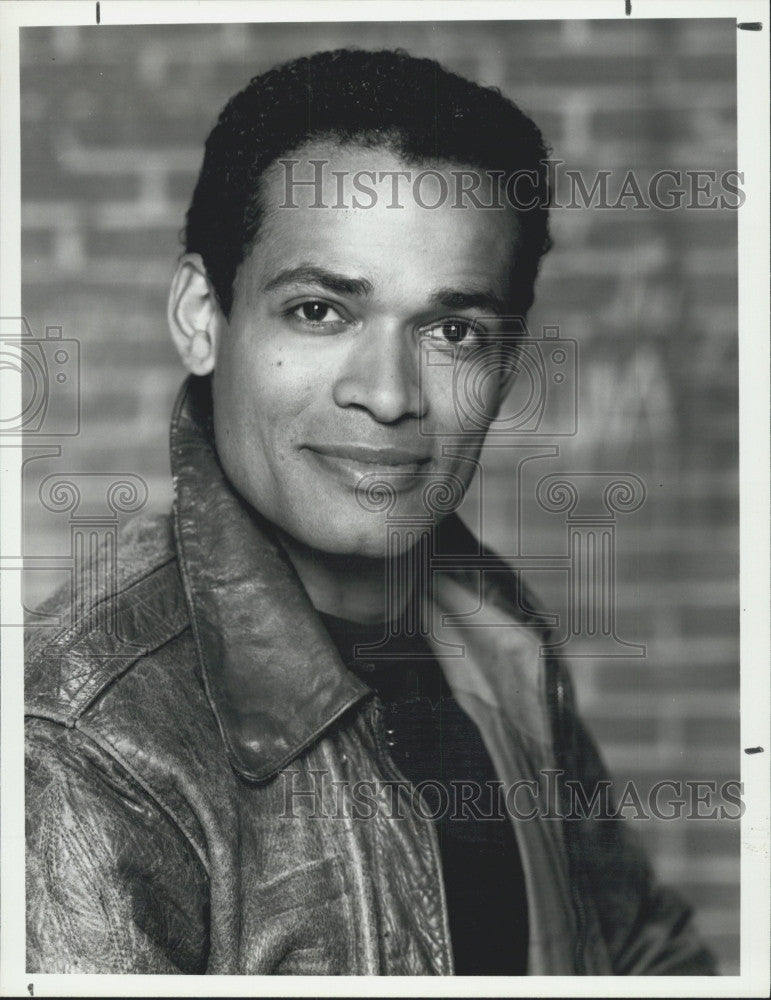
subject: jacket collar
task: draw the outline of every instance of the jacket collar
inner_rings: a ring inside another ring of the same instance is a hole
[[[206,690],[232,764],[243,776],[256,781],[266,781],[318,738],[344,712],[372,691],[345,668],[294,570],[267,523],[242,501],[227,481],[214,449],[209,379],[188,378],[178,398],[171,426],[171,464],[175,492],[174,525],[181,574]]]

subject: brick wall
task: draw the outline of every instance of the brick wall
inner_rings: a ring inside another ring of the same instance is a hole
[[[63,441],[60,458],[29,448],[25,470],[27,557],[66,556],[69,543],[68,525],[35,502],[38,485],[50,471],[136,472],[148,482],[150,509],[166,509],[170,498],[166,446],[168,415],[182,373],[165,331],[165,298],[178,247],[177,236],[201,159],[203,141],[225,99],[258,71],[316,47],[399,47],[434,56],[460,73],[502,88],[535,117],[565,165],[585,171],[684,169],[726,170],[736,167],[734,23],[730,20],[653,22],[633,21],[559,23],[316,25],[311,32],[293,25],[26,29],[22,33],[22,132],[24,311],[38,337],[49,324],[81,342],[81,434]],[[732,211],[602,211],[591,209],[555,212],[555,248],[545,263],[529,326],[555,325],[580,344],[579,434],[561,441],[559,456],[523,465],[521,503],[517,501],[514,452],[491,448],[485,454],[484,528],[487,541],[509,555],[516,550],[514,524],[522,519],[521,552],[561,554],[566,546],[565,514],[546,513],[532,499],[538,478],[555,470],[633,472],[646,484],[647,500],[637,513],[617,517],[617,629],[623,640],[647,645],[644,659],[593,656],[572,660],[580,704],[619,782],[634,778],[644,787],[663,778],[717,780],[738,777],[738,489],[736,213]],[[739,824],[706,820],[635,823],[662,874],[689,897],[726,973],[738,971]],[[567,594],[565,573],[541,571],[530,574],[545,606],[565,616]],[[29,571],[26,602],[33,610],[57,573]]]

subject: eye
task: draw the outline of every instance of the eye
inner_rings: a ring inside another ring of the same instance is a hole
[[[291,309],[291,315],[300,320],[310,324],[319,325],[329,325],[343,321],[343,317],[329,304],[320,300],[308,300]]]
[[[446,318],[422,328],[421,333],[429,336],[433,339],[444,343],[457,344],[468,340],[476,340],[475,324],[471,320],[456,318]]]

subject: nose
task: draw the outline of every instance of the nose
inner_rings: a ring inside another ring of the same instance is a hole
[[[360,332],[351,345],[334,383],[333,396],[338,406],[365,408],[376,421],[386,424],[396,423],[406,417],[416,418],[424,415],[424,402],[421,397],[418,369],[419,364],[416,345],[400,324],[377,323]]]

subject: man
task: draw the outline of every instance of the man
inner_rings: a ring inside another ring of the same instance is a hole
[[[171,440],[174,517],[138,522],[123,541],[119,576],[53,639],[33,634],[28,647],[28,964],[30,971],[334,974],[694,974],[714,971],[681,903],[658,886],[620,821],[561,818],[559,776],[579,782],[588,799],[604,773],[573,709],[563,666],[538,655],[544,637],[519,580],[466,530],[453,512],[474,474],[483,438],[509,387],[541,257],[548,248],[546,153],[536,126],[502,95],[401,53],[339,51],[299,60],[256,78],[228,103],[209,139],[168,304],[172,336],[190,376],[175,407]],[[474,423],[467,427],[458,371],[474,365]]]

